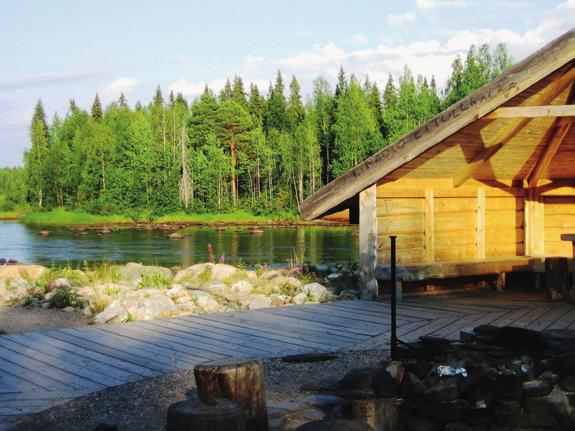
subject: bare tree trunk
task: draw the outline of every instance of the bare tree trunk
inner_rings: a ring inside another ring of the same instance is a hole
[[[231,190],[232,204],[235,209],[237,206],[237,189],[236,178],[237,156],[237,145],[234,141],[230,143],[231,167],[231,181],[230,186]]]
[[[180,191],[180,200],[184,205],[187,210],[189,205],[193,198],[193,186],[190,178],[189,169],[188,159],[187,154],[187,148],[185,138],[185,129],[186,128],[182,127],[181,132],[181,139],[180,137],[181,145],[181,168]]]

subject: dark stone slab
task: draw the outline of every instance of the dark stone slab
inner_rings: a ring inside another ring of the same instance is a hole
[[[282,361],[288,363],[302,363],[321,362],[326,361],[333,360],[337,359],[338,355],[330,353],[307,353],[305,354],[291,355],[285,356],[281,358]]]
[[[295,431],[374,431],[369,425],[359,421],[350,419],[326,419],[328,420],[315,421],[307,423],[298,427]]]

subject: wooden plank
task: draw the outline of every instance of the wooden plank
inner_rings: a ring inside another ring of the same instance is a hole
[[[544,106],[525,106],[505,107],[501,107],[484,116],[483,119],[488,119],[490,120],[502,118],[527,118],[550,117],[575,117],[575,105],[546,105]]]
[[[97,342],[91,340],[87,340],[82,337],[82,333],[70,333],[63,330],[50,331],[50,336],[57,339],[109,356],[113,358],[121,360],[148,368],[157,372],[175,372],[180,370],[171,364],[167,364],[163,361],[159,362],[155,355],[135,350],[126,346],[122,349]]]
[[[204,319],[241,326],[273,335],[284,334],[293,337],[302,337],[315,343],[325,343],[329,341],[341,346],[346,346],[356,339],[356,335],[343,331],[334,330],[332,326],[322,327],[319,325],[309,325],[303,326],[298,322],[291,319],[278,316],[270,316],[264,313],[256,312],[247,317],[241,317],[246,313],[227,313],[218,317],[217,319],[211,319],[210,315],[200,317]],[[196,320],[193,316],[183,317],[183,320]]]
[[[510,140],[518,134],[522,130],[526,123],[521,123],[509,131],[508,134],[503,137],[502,142],[499,142],[494,145],[485,148],[476,155],[473,160],[470,161],[465,168],[455,174],[453,178],[453,187],[457,188],[464,184],[469,179],[492,157]]]
[[[424,208],[425,228],[425,262],[432,263],[435,259],[435,225],[434,192],[432,188],[427,188],[425,194]]]
[[[330,307],[330,304],[327,304],[323,307],[319,308],[315,308],[313,304],[309,304],[301,306],[302,309],[319,314],[341,318],[344,322],[348,319],[358,322],[381,324],[389,325],[389,320],[384,318],[381,316],[374,316],[367,313],[357,313],[339,308]],[[407,322],[401,316],[397,316],[398,325]]]
[[[128,325],[133,327],[115,328],[111,333],[118,336],[125,337],[127,341],[133,341],[145,343],[151,347],[155,347],[169,351],[169,354],[176,356],[186,363],[195,363],[218,358],[229,357],[233,347],[229,345],[229,350],[223,349],[218,343],[214,343],[209,337],[205,337],[195,334],[189,334],[185,341],[178,339],[181,334],[171,333],[160,322],[152,321],[142,321],[138,326]],[[101,329],[106,331],[106,327]]]
[[[297,320],[303,324],[305,321],[307,325],[309,322],[320,323],[328,326],[333,325],[333,328],[345,328],[349,332],[360,335],[375,335],[380,333],[387,328],[383,325],[368,325],[351,321],[342,322],[341,319],[334,318],[327,316],[318,316],[313,313],[300,310],[295,307],[290,307],[290,310],[283,308],[261,310],[265,313],[272,315],[281,315],[288,318]]]
[[[168,334],[183,340],[188,345],[194,347],[198,345],[197,341],[203,339],[212,341],[214,346],[222,346],[228,355],[231,350],[245,354],[249,356],[252,352],[256,354],[271,355],[286,355],[291,353],[295,353],[299,350],[287,344],[272,344],[257,338],[243,335],[238,335],[227,331],[223,333],[211,330],[207,327],[196,327],[194,331],[190,326],[181,325],[170,319],[160,319],[149,323],[153,324],[154,328],[164,334]]]
[[[70,376],[57,369],[53,370],[43,364],[20,355],[15,355],[10,351],[0,347],[0,374],[10,374],[35,385],[42,389],[51,390],[60,390],[77,389],[83,386],[66,383]]]
[[[378,291],[378,285],[374,274],[377,263],[377,186],[374,184],[361,192],[359,198],[360,225],[359,230],[360,264],[360,291],[362,299],[371,300],[377,299]]]
[[[528,180],[528,187],[537,187],[538,182],[542,179],[544,175],[568,133],[572,125],[573,124],[566,124],[556,127],[554,133],[546,147],[543,154],[539,159],[534,168]]]
[[[552,325],[556,321],[562,318],[567,314],[572,314],[574,310],[572,306],[562,307],[558,306],[552,308],[544,314],[538,317],[529,323],[526,327],[527,329],[531,329],[539,331],[546,329]]]
[[[25,356],[35,358],[42,362],[54,367],[88,380],[106,386],[118,381],[122,381],[126,382],[140,379],[141,376],[134,375],[111,367],[103,363],[85,358],[66,351],[62,351],[44,342],[43,337],[33,333],[10,339],[3,337],[0,341],[1,346]]]
[[[484,188],[479,188],[477,193],[476,236],[476,259],[485,259],[486,253],[486,232],[485,228],[486,222],[486,197]]]
[[[230,322],[226,320],[218,319],[211,320],[203,317],[195,318],[191,315],[184,319],[172,319],[171,322],[192,328],[200,328],[212,331],[218,331],[248,340],[252,339],[266,343],[272,346],[290,346],[294,348],[320,350],[324,348],[334,346],[326,341],[324,336],[320,341],[312,340],[309,334],[304,334],[282,328],[270,331],[261,325],[253,323],[251,325],[238,322]],[[349,343],[343,343],[344,346]]]

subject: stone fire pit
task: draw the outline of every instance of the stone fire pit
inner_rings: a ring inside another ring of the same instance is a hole
[[[514,327],[481,326],[461,333],[461,341],[454,342],[436,337],[422,337],[418,342],[399,348],[399,361],[383,361],[379,367],[353,370],[342,379],[334,392],[342,398],[342,413],[344,417],[368,423],[374,430],[445,431],[469,431],[575,430],[575,330],[552,330],[540,332]]]

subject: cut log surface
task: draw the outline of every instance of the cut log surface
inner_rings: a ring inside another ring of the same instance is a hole
[[[173,404],[169,407],[167,415],[167,431],[245,431],[245,426],[244,416],[241,409],[231,401],[223,399],[212,400],[210,405],[204,404],[200,399],[188,401],[181,401]]]
[[[243,410],[246,420],[246,429],[256,431],[263,431],[268,430],[268,422],[263,381],[263,367],[261,361],[255,360],[240,361],[234,360],[217,360],[197,365],[194,370],[199,399],[208,404],[214,399],[221,398],[227,399],[235,403]]]

